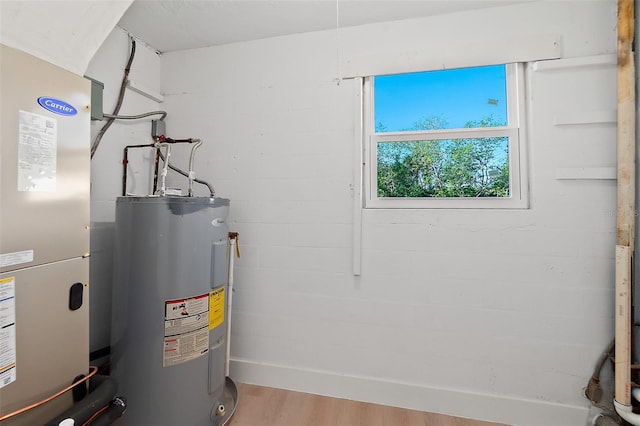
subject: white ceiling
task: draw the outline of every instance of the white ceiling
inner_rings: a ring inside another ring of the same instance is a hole
[[[344,27],[457,12],[466,10],[500,6],[532,0],[135,0],[120,20],[119,25],[133,35],[161,52],[189,49],[313,31],[335,29],[338,20],[340,27]]]

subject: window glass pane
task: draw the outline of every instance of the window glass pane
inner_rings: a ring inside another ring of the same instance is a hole
[[[377,197],[392,197],[510,197],[509,180],[508,137],[490,137],[435,140],[377,142]]]
[[[506,65],[480,67],[380,76],[374,78],[374,96],[375,132],[390,132],[416,130],[431,130],[476,127],[507,126],[506,77]]]

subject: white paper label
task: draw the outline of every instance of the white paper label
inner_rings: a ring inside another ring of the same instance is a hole
[[[34,250],[27,250],[25,251],[16,252],[10,253],[0,254],[0,267],[4,267],[16,265],[24,263],[28,263],[33,261],[34,257]]]
[[[24,111],[19,111],[18,169],[18,191],[43,192],[56,192],[57,133],[57,123],[56,119]]]

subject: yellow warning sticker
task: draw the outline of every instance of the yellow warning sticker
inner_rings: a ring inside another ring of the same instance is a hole
[[[15,277],[0,279],[0,389],[16,380],[16,331],[15,308]]]
[[[223,286],[209,293],[209,331],[217,327],[224,322],[224,306],[225,294],[224,296],[225,287]]]

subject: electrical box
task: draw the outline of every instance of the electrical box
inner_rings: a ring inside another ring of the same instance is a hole
[[[151,135],[154,139],[161,136],[166,136],[166,126],[164,121],[160,120],[152,120],[152,126]]]
[[[91,81],[91,120],[104,120],[103,109],[103,97],[104,83],[101,82],[86,76],[84,77]]]

